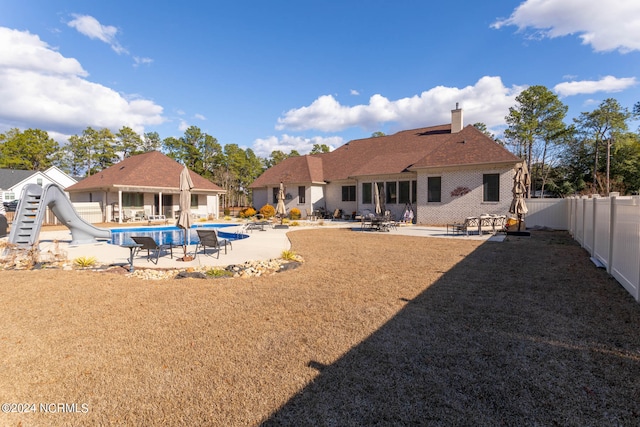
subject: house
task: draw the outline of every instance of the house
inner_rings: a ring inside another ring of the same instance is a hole
[[[477,216],[483,213],[494,214],[507,214],[512,198],[514,167],[521,160],[473,126],[463,126],[463,111],[455,106],[450,124],[403,131],[390,135],[350,141],[332,152],[288,158],[266,171],[252,183],[254,205],[259,208],[265,204],[275,204],[280,183],[285,184],[285,203],[288,210],[295,207],[307,213],[323,208],[330,213],[339,208],[345,213],[374,211],[374,186],[378,186],[384,208],[400,219],[407,208],[413,210],[416,223],[429,224],[443,224],[460,221],[469,216]]]
[[[0,203],[5,202],[9,202],[19,198],[23,187],[29,184],[36,184],[41,186],[45,186],[49,184],[56,184],[64,189],[76,183],[76,180],[55,166],[53,166],[43,171],[18,170],[10,169],[0,169]]]
[[[82,180],[66,189],[70,196],[72,202],[100,202],[104,209],[104,221],[122,221],[128,218],[147,218],[152,215],[164,215],[169,220],[177,216],[179,207],[179,177],[184,166],[158,151],[153,151],[129,157],[114,165]],[[191,211],[194,216],[219,218],[219,195],[225,192],[222,188],[190,170],[194,187],[191,191]]]

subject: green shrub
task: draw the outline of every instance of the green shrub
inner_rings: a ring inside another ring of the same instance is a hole
[[[269,204],[267,204],[260,208],[260,214],[262,214],[264,218],[268,219],[274,217],[276,212],[274,207]]]
[[[300,223],[296,221],[291,222],[289,225],[292,226],[300,226]]]
[[[295,220],[297,220],[301,218],[301,211],[297,208],[292,208],[290,211],[289,215],[290,219]]]
[[[225,207],[223,213],[225,217],[230,216],[231,212],[231,210],[227,207],[226,209]]]

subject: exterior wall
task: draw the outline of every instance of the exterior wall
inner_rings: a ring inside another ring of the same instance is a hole
[[[309,214],[320,207],[324,207],[324,185],[312,185],[300,183],[292,183],[285,186],[285,193],[292,197],[289,199],[285,199],[285,206],[288,212],[294,208],[299,209],[304,217],[304,209]],[[257,211],[267,203],[275,207],[275,202],[273,200],[273,194],[274,188],[278,189],[280,185],[273,187],[253,189],[253,206]],[[305,185],[305,203],[299,203],[298,190],[298,186]]]
[[[258,210],[268,202],[268,189],[264,188],[258,188],[252,190],[252,202],[254,209]]]
[[[336,181],[326,185],[325,196],[325,207],[327,211],[332,214],[336,209],[341,209],[344,214],[350,215],[352,212],[357,211],[357,181]],[[350,202],[346,201],[342,201],[342,186],[356,185],[356,201]]]
[[[422,224],[441,225],[454,222],[462,222],[466,217],[484,214],[494,214],[507,215],[512,199],[513,178],[514,174],[513,168],[501,166],[492,168],[488,167],[482,170],[474,169],[466,169],[419,172],[417,179],[417,203],[416,222]],[[483,174],[500,173],[500,193],[498,202],[483,202]],[[438,177],[442,177],[441,188],[441,203],[427,202],[427,177]],[[451,196],[452,191],[460,187],[465,187],[469,189],[469,193],[459,196]]]
[[[219,219],[220,215],[219,214],[220,209],[219,206],[219,196],[217,195],[207,195],[206,198],[206,203],[207,215],[211,215],[212,214],[214,219]]]
[[[311,185],[308,190],[309,210],[312,211],[316,211],[319,207],[324,207],[325,203],[325,185]]]
[[[46,175],[53,181],[60,185],[64,189],[78,182],[67,174],[62,171],[58,168],[53,166],[49,168],[43,173]]]
[[[5,190],[4,193],[3,199],[9,201],[11,200],[6,197],[6,193],[10,193],[13,192],[15,199],[19,199],[22,193],[22,189],[29,184],[37,184],[43,187],[49,184],[55,184],[62,185],[64,189],[67,187],[58,182],[42,172],[34,172],[34,174],[28,178],[22,181],[9,189]]]

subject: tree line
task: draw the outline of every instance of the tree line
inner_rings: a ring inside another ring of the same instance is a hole
[[[593,111],[582,112],[569,123],[566,122],[567,106],[553,93],[543,86],[532,86],[520,93],[516,99],[516,105],[510,108],[506,120],[508,127],[504,133],[504,145],[526,162],[532,179],[529,195],[542,197],[546,194],[558,197],[591,194],[607,195],[614,191],[623,194],[640,194],[640,129],[629,130],[630,120],[640,118],[640,102],[636,103],[630,111],[613,98],[604,99]]]
[[[544,86],[532,86],[519,94],[505,119],[507,124],[503,139],[496,139],[481,122],[474,125],[524,160],[533,179],[528,196],[550,196],[561,197],[577,194],[607,194],[612,191],[628,194],[638,194],[640,190],[640,134],[629,129],[630,120],[640,118],[640,101],[630,111],[612,98],[606,99],[591,112],[583,112],[570,123],[566,122],[568,107],[553,93]],[[183,136],[160,139],[158,132],[148,132],[140,135],[125,125],[116,134],[108,129],[87,128],[79,135],[72,135],[64,145],[59,144],[44,131],[39,129],[20,130],[15,128],[0,135],[0,168],[6,168],[43,171],[53,164],[76,178],[92,175],[130,156],[154,150],[160,151],[223,188],[227,193],[222,202],[224,207],[246,206],[251,203],[248,187],[263,171],[289,157],[301,155],[294,150],[288,153],[275,149],[267,158],[258,157],[250,148],[244,149],[236,144],[221,145],[216,138],[193,126],[186,129]],[[314,144],[311,154],[329,152],[329,147],[323,144]],[[380,131],[371,136],[383,136]]]
[[[150,132],[140,135],[131,128],[124,126],[115,134],[107,128],[101,129],[87,128],[79,135],[69,136],[67,144],[61,145],[45,131],[38,129],[21,130],[14,128],[0,135],[0,168],[24,170],[43,171],[52,166],[56,166],[72,176],[80,178],[92,175],[117,163],[127,157],[151,151],[160,151],[226,190],[222,203],[223,207],[244,206],[250,204],[249,184],[259,176],[265,169],[274,165],[289,157],[300,155],[296,150],[286,153],[275,149],[268,158],[261,158],[250,149],[244,149],[235,144],[221,145],[216,138],[203,132],[196,125],[186,129],[183,136],[161,139],[157,132]],[[329,152],[329,147],[323,144],[315,144],[312,153]]]

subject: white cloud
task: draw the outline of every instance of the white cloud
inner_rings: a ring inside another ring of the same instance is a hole
[[[137,67],[141,65],[147,65],[152,63],[153,61],[153,59],[144,57],[139,57],[135,56],[133,57],[134,61],[134,67]]]
[[[92,39],[97,39],[105,43],[109,44],[114,51],[119,54],[123,53],[128,54],[127,50],[121,46],[116,37],[118,30],[116,27],[103,25],[94,17],[87,15],[83,15],[73,14],[74,19],[66,24],[69,26],[76,29],[80,33]]]
[[[75,75],[84,77],[88,75],[77,60],[72,58],[66,58],[58,52],[54,50],[45,43],[40,40],[38,36],[26,32],[0,27],[0,69],[13,69],[17,71],[30,71],[44,74],[61,75]]]
[[[320,96],[308,106],[290,110],[278,119],[276,129],[307,130],[312,129],[325,132],[341,131],[351,127],[360,127],[368,131],[379,130],[383,123],[396,123],[399,127],[407,129],[446,123],[450,122],[450,111],[458,101],[464,110],[465,123],[484,122],[489,128],[504,124],[504,117],[508,114],[508,110],[515,102],[515,98],[525,87],[519,86],[505,87],[500,77],[485,76],[478,80],[475,85],[461,88],[438,86],[413,97],[391,100],[379,94],[373,95],[367,105],[343,106],[331,95]]]
[[[185,132],[190,126],[188,122],[186,120],[182,119],[179,124],[178,127],[179,130],[183,132]]]
[[[256,139],[252,147],[253,151],[259,156],[268,158],[272,151],[279,150],[287,154],[293,150],[297,151],[301,154],[309,154],[314,144],[327,144],[332,150],[344,143],[343,139],[337,136],[333,137],[317,137],[308,138],[284,134],[279,137],[275,136],[271,136],[263,139]]]
[[[126,125],[139,132],[143,132],[146,125],[158,125],[164,121],[162,107],[148,100],[121,94],[112,89],[85,79],[87,73],[76,59],[65,57],[54,50],[37,36],[29,33],[0,27],[0,111],[0,127],[37,128],[57,134],[67,135],[79,132],[89,126],[98,128],[107,127],[115,131]]]
[[[350,92],[351,95],[356,96],[360,95],[359,91],[355,90],[356,89],[351,89]]]
[[[504,26],[516,26],[521,31],[530,28],[536,31],[535,35],[551,38],[577,34],[582,39],[582,43],[590,45],[596,51],[605,51],[618,50],[623,53],[640,49],[640,2],[631,0],[586,1],[582,0],[527,0],[516,9],[509,18],[497,20],[491,27],[498,29]]]
[[[207,120],[205,116],[201,114],[195,114],[194,116],[195,118],[200,120],[205,121]]]
[[[635,77],[623,78],[617,78],[613,76],[606,76],[596,81],[585,80],[581,81],[564,82],[554,86],[554,91],[562,96],[568,96],[584,94],[590,94],[598,92],[619,92],[629,88],[637,84],[637,81]]]

